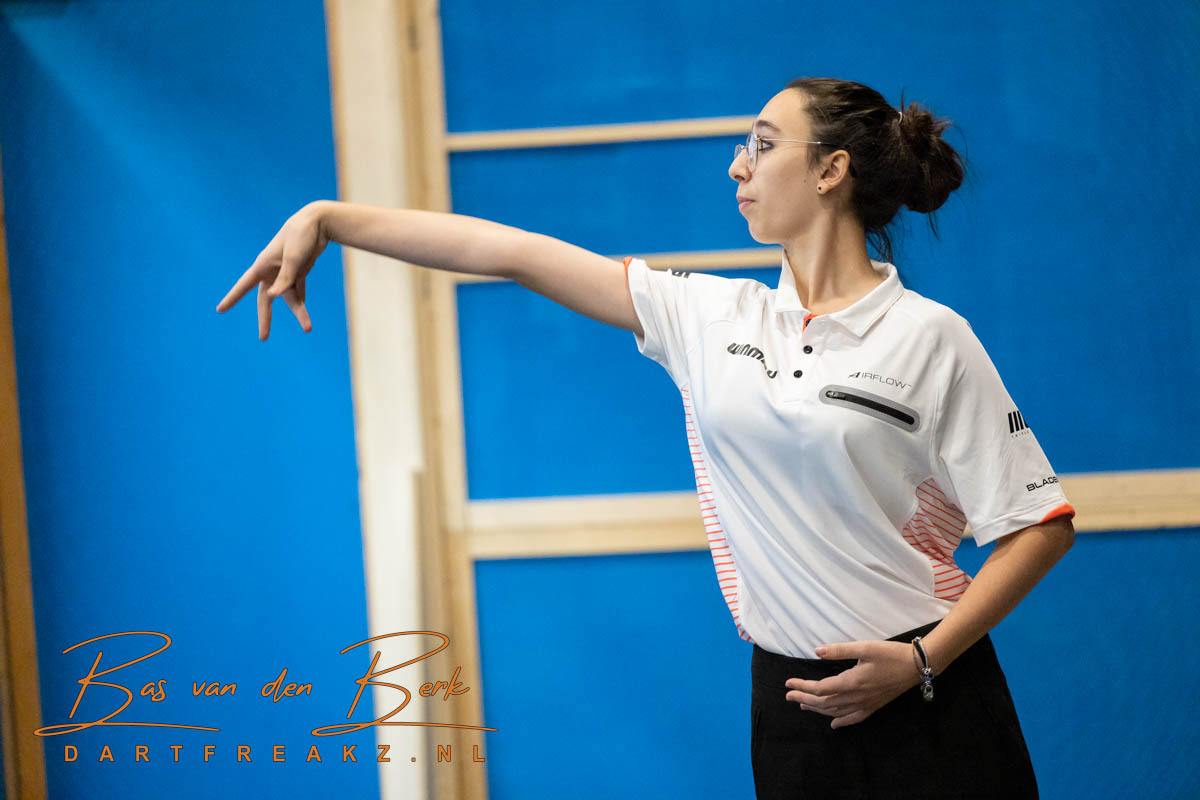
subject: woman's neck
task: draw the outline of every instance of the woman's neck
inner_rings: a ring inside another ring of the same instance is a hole
[[[846,308],[867,294],[884,280],[873,267],[867,251],[862,227],[856,223],[837,224],[832,218],[829,224],[815,227],[784,243],[785,257],[791,268],[797,293],[803,307],[815,314],[831,313]]]

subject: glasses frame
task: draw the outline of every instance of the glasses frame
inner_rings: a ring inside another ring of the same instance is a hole
[[[761,142],[784,142],[823,145],[834,147],[838,146],[831,143],[817,141],[784,139],[771,137],[761,137],[752,132],[747,135],[746,143],[735,145],[735,159],[743,153],[747,152],[747,163],[751,171],[756,167],[758,153],[761,149]],[[858,177],[852,162],[849,170],[852,177]]]

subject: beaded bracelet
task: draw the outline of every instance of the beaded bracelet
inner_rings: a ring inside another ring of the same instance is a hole
[[[920,636],[916,636],[912,641],[913,644],[920,656],[922,666],[919,667],[923,682],[922,689],[923,699],[927,702],[932,701],[933,697],[933,688],[932,683],[933,671],[929,664]]]

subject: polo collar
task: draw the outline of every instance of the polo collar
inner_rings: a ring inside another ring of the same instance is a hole
[[[888,262],[881,262],[871,259],[871,265],[875,271],[885,277],[884,281],[864,296],[846,308],[835,312],[816,316],[828,318],[840,324],[861,338],[875,321],[897,301],[904,291],[895,266]],[[811,314],[801,303],[794,282],[794,277],[785,252],[783,259],[774,308],[775,312],[802,312],[805,317]]]

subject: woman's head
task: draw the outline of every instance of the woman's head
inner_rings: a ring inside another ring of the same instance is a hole
[[[911,102],[902,115],[875,90],[855,82],[824,78],[795,79],[769,101],[756,120],[754,132],[764,138],[752,171],[745,152],[736,157],[728,173],[739,184],[738,193],[755,201],[742,209],[756,241],[779,244],[807,231],[823,213],[850,215],[874,243],[883,261],[893,260],[891,241],[886,228],[904,204],[914,211],[932,214],[964,180],[964,160],[940,135],[951,124]],[[930,222],[936,236],[936,223],[931,215]]]

